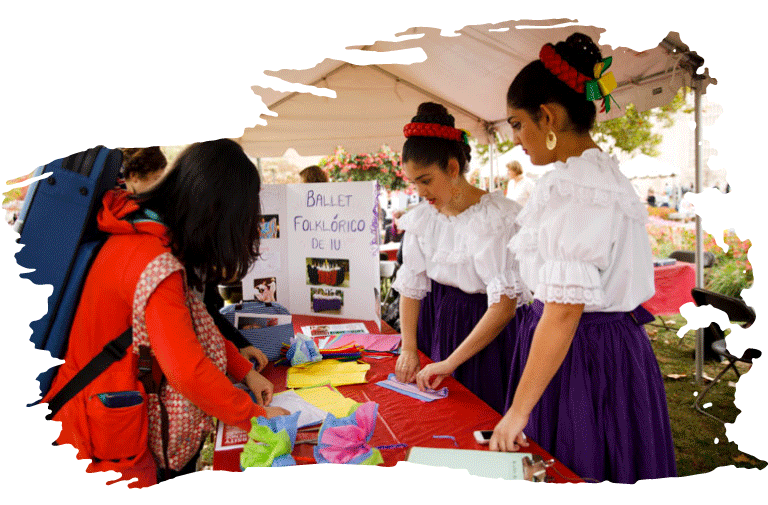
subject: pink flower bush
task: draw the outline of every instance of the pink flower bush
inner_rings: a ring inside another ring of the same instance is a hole
[[[377,153],[370,153],[354,155],[349,154],[342,146],[337,147],[333,155],[320,160],[319,166],[328,172],[330,180],[338,182],[369,180],[378,180],[381,187],[391,191],[403,190],[408,193],[412,191],[410,187],[404,180],[401,168],[401,154],[391,150],[388,146],[383,145]]]

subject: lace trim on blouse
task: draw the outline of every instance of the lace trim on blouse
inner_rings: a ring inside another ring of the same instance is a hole
[[[431,291],[431,285],[424,271],[417,273],[404,264],[399,269],[391,288],[398,292],[402,296],[409,298],[421,300]]]
[[[555,190],[560,197],[573,197],[579,202],[605,208],[615,205],[629,218],[643,222],[647,220],[648,215],[645,206],[623,175],[619,177],[621,187],[608,186],[595,179],[576,179],[574,173],[586,165],[597,166],[609,177],[616,172],[620,173],[618,161],[615,156],[590,148],[579,157],[570,158],[565,162],[555,162],[554,169],[543,176],[537,183],[535,190],[524,209],[518,214],[517,222],[526,226],[533,226],[547,206]]]
[[[518,305],[531,302],[533,298],[528,288],[518,277],[514,272],[508,270],[506,279],[512,278],[513,280],[511,287],[506,280],[499,277],[492,279],[487,288],[488,306],[498,303],[503,295],[507,296],[509,299],[516,300]]]
[[[473,256],[473,247],[481,239],[497,234],[503,230],[516,228],[515,218],[518,212],[511,211],[510,206],[519,210],[519,205],[506,198],[501,191],[484,194],[478,203],[473,205],[457,216],[446,216],[425,202],[415,207],[404,215],[400,221],[400,228],[417,236],[421,248],[427,258],[437,264],[462,264],[470,261]]]

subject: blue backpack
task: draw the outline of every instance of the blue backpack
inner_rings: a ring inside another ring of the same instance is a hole
[[[31,323],[32,333],[31,339],[37,349],[49,351],[53,357],[63,359],[67,349],[68,336],[85,278],[93,260],[108,236],[97,228],[97,214],[106,191],[116,186],[122,161],[122,151],[98,146],[37,168],[33,176],[50,175],[31,184],[14,227],[20,235],[18,242],[24,246],[16,255],[18,265],[34,270],[20,275],[39,285],[52,284],[53,291],[48,300],[48,311],[42,318]],[[48,392],[58,367],[53,367],[38,376],[42,398]],[[125,350],[132,343],[129,331],[119,342],[116,338],[107,354],[114,358],[110,363],[121,357],[120,348],[125,343]],[[101,363],[104,370],[109,364]]]

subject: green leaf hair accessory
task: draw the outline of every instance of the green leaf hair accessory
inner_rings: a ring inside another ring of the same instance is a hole
[[[620,107],[618,103],[610,94],[617,86],[616,80],[612,72],[606,72],[612,62],[612,57],[610,56],[595,64],[593,72],[595,79],[585,83],[585,90],[586,98],[591,101],[603,99],[601,112],[610,112],[610,102],[613,98],[614,103]]]

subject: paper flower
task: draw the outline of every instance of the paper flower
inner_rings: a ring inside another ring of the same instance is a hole
[[[312,338],[301,333],[297,333],[295,337],[292,340],[291,346],[287,352],[286,357],[290,362],[292,366],[295,366],[319,361],[323,359],[317,346],[317,345]]]
[[[274,417],[270,419],[264,417],[252,418],[252,427],[248,434],[249,438],[245,445],[240,457],[241,468],[254,467],[273,467],[292,466],[296,464],[291,454],[296,439],[299,411],[290,415]]]
[[[322,425],[318,434],[318,443],[314,450],[315,460],[320,463],[378,465],[382,463],[383,459],[379,450],[371,447],[368,443],[374,431],[378,409],[378,404],[374,402],[368,402],[360,405],[352,414],[343,418],[337,418],[330,413]]]

